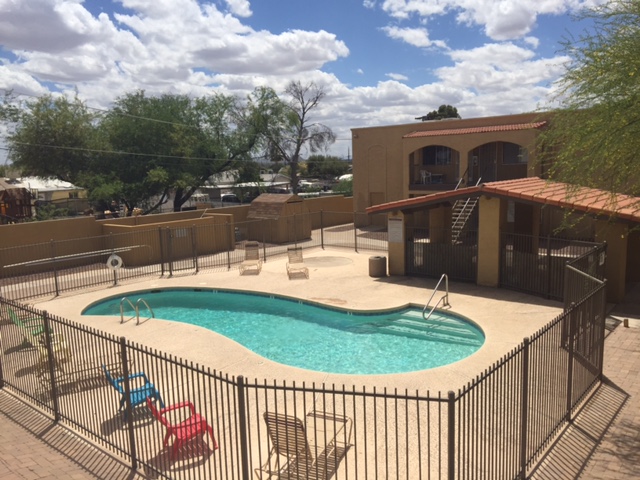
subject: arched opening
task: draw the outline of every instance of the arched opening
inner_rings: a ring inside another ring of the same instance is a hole
[[[432,185],[455,184],[459,177],[459,152],[449,147],[441,145],[428,145],[417,150],[410,155],[411,169],[410,176],[411,174],[410,183],[416,185]]]
[[[523,178],[527,176],[528,152],[526,148],[514,143],[508,142],[491,142],[479,146],[473,149],[469,154],[469,172],[468,185],[474,185],[479,181],[483,183],[495,181]]]

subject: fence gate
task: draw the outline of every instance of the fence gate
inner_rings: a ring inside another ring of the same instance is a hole
[[[182,227],[178,228],[164,228],[159,230],[160,240],[162,255],[162,270],[163,274],[171,275],[178,271],[193,270],[197,270],[197,249],[195,232],[193,227]]]

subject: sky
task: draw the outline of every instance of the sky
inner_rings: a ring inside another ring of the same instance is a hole
[[[409,123],[444,104],[456,107],[462,118],[524,113],[552,107],[558,90],[557,83],[569,60],[563,52],[562,41],[585,30],[586,24],[575,17],[582,8],[602,4],[602,0],[135,0],[0,0],[0,95],[9,90],[26,98],[52,93],[80,97],[91,108],[108,109],[117,97],[142,89],[149,95],[184,94],[199,97],[216,92],[244,97],[259,86],[270,86],[284,99],[284,90],[291,81],[320,86],[326,95],[309,120],[332,128],[338,139],[327,153],[346,158],[351,154],[351,128]]]

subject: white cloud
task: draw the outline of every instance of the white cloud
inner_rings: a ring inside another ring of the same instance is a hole
[[[605,3],[605,0],[455,0],[383,0],[381,8],[395,19],[404,20],[414,17],[429,19],[451,13],[455,13],[459,23],[467,25],[478,25],[483,27],[487,36],[494,40],[506,40],[520,38],[530,33],[536,24],[538,15],[557,15],[569,12],[576,12],[583,8]]]
[[[231,13],[240,17],[250,17],[252,14],[250,4],[248,0],[226,0],[228,6]]]
[[[400,81],[405,81],[409,79],[407,76],[401,74],[393,73],[388,73],[385,75],[393,80]]]
[[[423,28],[401,28],[393,26],[388,26],[381,29],[391,38],[401,40],[411,45],[422,48],[434,46],[442,48],[446,48],[446,43],[442,41],[431,41],[427,30]]]

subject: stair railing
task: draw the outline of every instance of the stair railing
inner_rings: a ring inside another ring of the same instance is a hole
[[[422,314],[425,321],[429,319],[435,310],[442,301],[442,307],[450,307],[449,300],[448,278],[447,274],[442,274],[428,301],[423,310]],[[429,311],[428,315],[426,315],[426,311],[430,306],[430,304],[438,290],[438,289],[444,278],[445,282],[445,292],[444,294]]]
[[[128,298],[129,297],[123,297],[120,302],[120,315],[121,319],[120,324],[124,323],[124,308],[123,306],[125,302],[129,304],[129,305],[136,313],[136,317],[138,317],[137,308],[133,304]],[[128,321],[134,318],[133,316],[127,319],[127,322]]]
[[[140,325],[140,303],[144,304],[144,305],[151,314],[151,317],[148,317],[144,320],[147,320],[151,318],[155,318],[155,315],[153,310],[150,306],[143,298],[139,298],[136,303],[135,309],[136,311],[137,322],[136,325]]]

